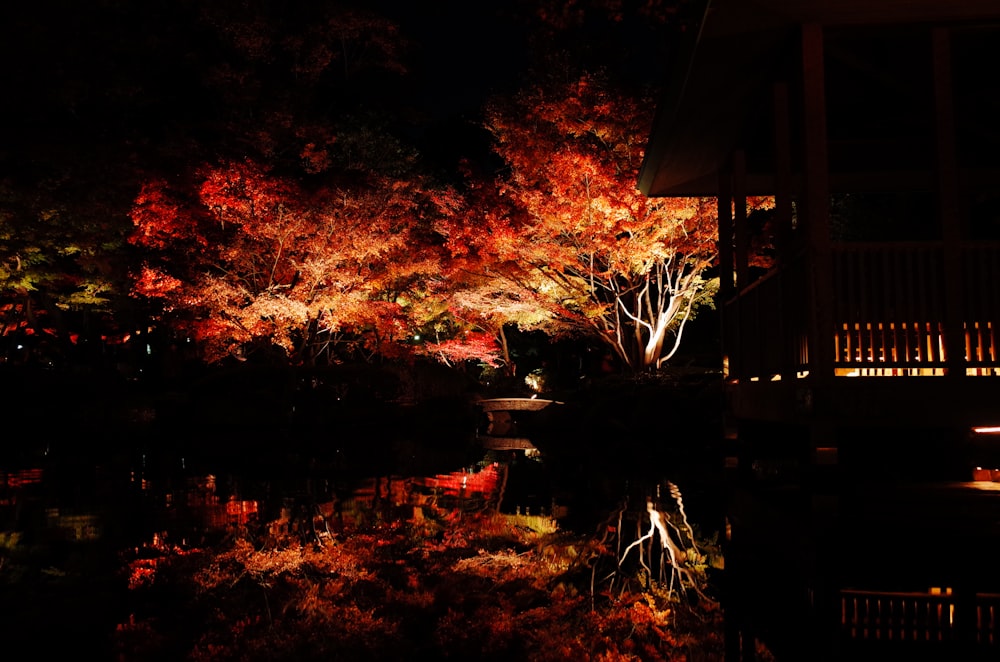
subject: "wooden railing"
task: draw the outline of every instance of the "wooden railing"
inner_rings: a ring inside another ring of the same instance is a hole
[[[841,622],[843,635],[852,640],[921,641],[947,641],[955,638],[955,601],[953,595],[916,592],[869,592],[846,590],[841,592]]]
[[[946,317],[944,259],[941,244],[922,243],[887,247],[883,244],[841,244],[834,248],[832,258],[834,297],[831,303],[836,324],[834,331],[834,358],[837,374],[873,376],[922,375],[943,375],[946,367],[944,324]]]
[[[924,592],[886,592],[851,590],[841,590],[841,632],[846,639],[857,641],[904,642],[953,642],[965,638],[981,647],[992,648],[1000,645],[997,629],[1000,612],[1000,594],[978,592],[968,606],[962,607],[950,591]],[[959,629],[959,621],[969,617],[969,627],[964,630]],[[961,613],[960,609],[971,609],[970,614]]]
[[[974,370],[979,374],[1000,375],[1000,306],[1000,246],[976,244],[964,247],[962,256],[963,278],[963,303],[967,366],[967,372]]]
[[[831,261],[833,291],[830,301],[816,301],[805,254],[744,289],[724,307],[724,340],[731,378],[767,380],[801,377],[810,371],[809,321],[815,306],[830,306],[835,327],[820,334],[833,340],[831,345],[811,343],[822,351],[832,351],[836,376],[944,376],[948,367],[947,316],[952,315],[963,341],[954,345],[963,353],[952,365],[960,365],[967,376],[1000,375],[1000,244],[966,243],[960,249],[956,288],[949,289],[946,276],[944,247],[938,242],[884,244],[840,243],[832,246]],[[948,291],[961,293],[956,300],[949,300]]]

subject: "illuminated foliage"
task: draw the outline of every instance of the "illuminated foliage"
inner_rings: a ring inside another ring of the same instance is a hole
[[[361,153],[370,163],[400,164],[406,155],[385,158],[397,146],[373,129],[367,117],[386,105],[387,91],[401,80],[406,42],[393,22],[349,3],[325,3],[292,7],[267,2],[222,0],[210,3],[103,3],[98,8],[60,0],[11,8],[2,47],[7,58],[33,65],[4,69],[5,89],[21,90],[2,101],[8,132],[0,162],[5,176],[0,183],[0,296],[5,307],[4,329],[55,330],[61,339],[83,333],[98,317],[93,312],[113,309],[124,328],[147,328],[141,299],[128,299],[130,264],[137,254],[127,244],[132,202],[147,209],[142,238],[133,245],[156,250],[148,269],[135,268],[140,290],[163,297],[172,278],[190,285],[196,272],[208,287],[213,273],[206,265],[227,266],[214,242],[223,234],[197,227],[205,220],[197,187],[212,177],[200,165],[252,161],[287,175],[315,176],[344,168]],[[196,305],[220,308],[241,293],[228,282],[191,299]],[[302,314],[287,302],[258,300],[266,314],[300,320]],[[201,335],[219,339],[218,327],[247,326],[249,319],[202,320]],[[179,258],[185,250],[198,257],[186,274]],[[174,282],[175,299],[166,303],[177,311],[184,301]],[[261,331],[256,323],[240,333],[252,338]],[[174,252],[170,270],[160,258]],[[195,309],[186,317],[196,319],[204,311]]]
[[[381,518],[376,525],[343,526],[332,538],[305,544],[297,538],[267,535],[233,541],[216,549],[184,550],[164,548],[155,563],[143,558],[132,561],[134,595],[170,597],[169,605],[120,625],[117,636],[119,660],[141,659],[153,652],[162,653],[168,631],[171,655],[186,659],[398,659],[402,658],[563,660],[570,659],[672,660],[687,657],[722,659],[721,612],[709,597],[703,577],[695,592],[681,596],[682,585],[662,582],[643,569],[634,570],[618,564],[615,550],[625,547],[616,538],[623,533],[621,518],[600,528],[601,538],[570,535],[546,517],[464,512],[423,507],[418,518]],[[657,509],[672,528],[684,526],[675,512],[661,503]],[[691,546],[682,545],[692,560],[682,562],[695,578],[696,564]],[[700,551],[712,550],[710,542],[700,541]]]
[[[404,75],[403,52],[407,44],[394,23],[371,12],[336,3],[287,9],[267,2],[219,2],[200,10],[195,21],[216,47],[200,53],[204,88],[212,106],[226,111],[208,119],[214,138],[205,148],[198,141],[178,142],[178,170],[166,177],[151,170],[132,206],[133,242],[151,255],[137,271],[134,294],[160,302],[165,318],[198,342],[209,362],[233,355],[243,360],[256,349],[277,347],[285,360],[308,363],[352,358],[393,357],[410,352],[410,310],[423,298],[426,275],[440,273],[437,240],[430,228],[437,204],[434,190],[416,171],[416,154],[391,131],[385,110],[386,92]]]
[[[89,172],[45,172],[37,182],[0,180],[0,335],[46,335],[66,348],[87,332],[106,333],[115,329],[110,324],[96,330],[93,321],[114,310],[124,315],[129,311],[122,305],[128,286],[125,278],[127,219],[115,206],[123,192],[111,185],[98,194],[93,180],[111,174],[107,171]]]
[[[610,87],[599,75],[584,75],[565,83],[551,79],[528,89],[511,102],[499,101],[490,108],[488,125],[496,139],[496,149],[510,170],[499,186],[507,204],[484,209],[457,241],[469,243],[516,290],[530,290],[546,307],[549,327],[594,337],[607,344],[626,366],[636,370],[663,365],[677,351],[685,325],[700,304],[710,304],[716,283],[705,275],[716,259],[716,213],[712,199],[646,198],[635,185],[654,104],[649,99]]]
[[[405,313],[409,300],[418,299],[423,278],[438,271],[438,260],[422,217],[433,212],[433,205],[416,179],[388,178],[371,172],[364,177],[341,177],[311,191],[289,179],[277,177],[251,162],[241,162],[203,170],[197,192],[171,190],[162,182],[150,182],[138,197],[133,212],[135,244],[158,252],[159,259],[148,261],[137,281],[136,294],[162,300],[166,311],[204,346],[208,360],[242,354],[256,343],[281,347],[288,356],[309,361],[334,342],[351,343],[356,350],[391,355],[410,335]]]
[[[505,204],[492,183],[466,171],[468,181],[462,196],[453,195],[448,199],[447,212],[438,218],[435,228],[446,242],[447,254],[440,277],[431,281],[427,296],[422,303],[416,323],[420,325],[428,339],[422,351],[448,362],[474,359],[511,374],[515,372],[505,328],[515,327],[523,331],[557,332],[558,328],[550,324],[552,317],[546,302],[531,288],[509,277],[501,259],[485,245],[480,233],[484,226],[477,220],[485,210],[497,210]]]

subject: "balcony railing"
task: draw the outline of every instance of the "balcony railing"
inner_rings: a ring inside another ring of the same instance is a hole
[[[847,639],[857,641],[906,642],[954,642],[965,636],[981,647],[992,649],[998,646],[997,619],[1000,608],[1000,595],[991,593],[976,593],[969,605],[961,605],[948,589],[924,592],[888,592],[845,590],[841,592],[841,631]],[[962,635],[957,623],[964,618],[968,623],[967,634]],[[960,613],[960,609],[969,609],[969,614]]]
[[[835,376],[937,376],[946,374],[949,365],[947,327],[949,313],[959,320],[963,354],[957,362],[968,376],[1000,375],[1000,244],[966,244],[960,248],[957,300],[949,300],[946,276],[944,247],[938,242],[903,244],[835,243],[831,256],[833,293],[830,301],[819,301],[814,295],[814,281],[805,254],[758,280],[725,305],[724,340],[730,378],[768,380],[802,377],[814,369],[809,351],[831,351]],[[821,342],[810,342],[810,323],[817,306],[829,306],[835,328],[820,331]]]

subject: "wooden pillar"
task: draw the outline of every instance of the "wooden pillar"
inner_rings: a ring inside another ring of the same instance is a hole
[[[720,296],[722,305],[730,300],[735,292],[734,280],[733,241],[732,191],[731,172],[726,168],[722,168],[719,174],[718,217],[718,254],[719,258]]]
[[[811,301],[801,303],[811,307],[810,334],[810,381],[820,390],[829,385],[833,378],[834,336],[832,264],[829,213],[830,196],[828,162],[824,59],[823,28],[818,24],[805,24],[801,31],[803,99],[804,193],[799,221],[803,223],[809,249],[811,273]],[[813,398],[814,407],[820,412],[824,406],[824,398],[817,392]]]
[[[804,188],[799,220],[805,233],[808,247],[811,288],[809,301],[801,303],[810,307],[810,349],[809,382],[813,404],[809,442],[815,474],[825,464],[825,473],[837,465],[837,441],[833,426],[830,398],[834,379],[834,325],[833,306],[835,294],[832,275],[832,256],[829,218],[830,192],[827,135],[824,40],[823,27],[818,24],[805,24],[801,33],[803,112],[803,144]],[[839,637],[838,599],[839,584],[831,568],[817,567],[808,580],[816,587],[811,643],[807,648],[814,660],[838,659]],[[812,496],[812,525],[833,522],[836,512],[836,498],[817,489]],[[824,536],[815,529],[811,537],[819,552],[817,563],[824,567],[829,557],[823,553]]]
[[[783,81],[773,84],[773,120],[775,167],[774,195],[775,201],[774,211],[776,267],[780,270],[781,305],[783,310],[789,310],[799,303],[793,300],[793,287],[797,272],[793,271],[793,213],[791,171],[791,125],[789,108],[788,87]],[[797,331],[790,331],[790,325],[779,316],[775,321],[781,349],[779,373],[783,379],[794,379],[798,363],[798,344]]]
[[[950,35],[948,28],[937,27],[932,32],[932,54],[936,157],[937,169],[936,175],[938,210],[944,248],[945,306],[945,344],[947,373],[950,378],[964,377],[965,361],[965,344],[963,323],[962,286],[962,266],[961,243],[963,234],[959,210],[958,170],[955,140]]]
[[[719,188],[717,214],[719,275],[720,283],[717,306],[720,313],[722,348],[724,360],[724,377],[741,376],[741,358],[737,306],[728,305],[733,298],[736,290],[735,281],[733,239],[732,190],[731,174],[728,168],[721,168],[719,174]]]
[[[733,201],[733,225],[735,233],[735,255],[736,287],[738,292],[750,285],[749,274],[749,233],[747,225],[746,178],[746,160],[744,150],[737,150],[733,155],[732,197]]]
[[[791,126],[789,109],[788,88],[787,83],[779,82],[773,85],[773,98],[775,171],[774,194],[775,198],[776,250],[779,261],[785,261],[791,249],[792,221],[793,216],[791,182]]]
[[[721,606],[723,610],[724,644],[724,662],[743,662],[742,647],[742,639],[744,634],[745,616],[741,605],[746,601],[745,594],[748,590],[744,577],[741,571],[742,561],[739,557],[739,548],[727,539],[723,544],[723,548],[726,560],[726,567],[722,577],[722,585]]]

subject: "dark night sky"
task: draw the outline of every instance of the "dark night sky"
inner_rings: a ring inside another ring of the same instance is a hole
[[[205,40],[190,20],[192,13],[170,8],[170,2],[149,1],[140,12],[126,2],[91,0],[44,0],[8,6],[0,33],[0,56],[5,64],[0,72],[0,110],[3,116],[3,149],[43,150],[43,145],[79,141],[86,144],[114,139],[127,130],[156,132],[156,124],[198,120],[207,109],[197,107],[206,102],[198,82]],[[488,92],[508,86],[524,66],[523,31],[518,35],[512,18],[486,4],[449,0],[441,2],[404,3],[387,0],[365,5],[401,22],[401,37],[409,41],[403,55],[408,73],[388,82],[397,98],[387,102],[425,116],[429,122],[455,119],[475,112]]]
[[[7,5],[0,27],[0,56],[5,64],[0,72],[0,112],[5,119],[0,134],[0,163],[23,165],[24,160],[44,159],[73,145],[99,152],[113,144],[155,142],[189,125],[204,123],[209,114],[225,116],[229,109],[217,108],[218,100],[207,97],[200,80],[201,68],[215,56],[204,29],[192,20],[202,3],[191,0],[39,0]],[[513,90],[522,80],[532,61],[529,34],[540,27],[533,15],[538,3],[523,0],[494,3],[453,0],[424,1],[374,0],[360,5],[398,22],[407,45],[401,56],[409,71],[403,76],[370,79],[375,87],[384,86],[382,103],[405,113],[412,131],[423,135],[425,151],[476,139],[479,108],[490,93]],[[640,21],[625,25],[607,23],[597,11],[596,18],[565,38],[580,57],[622,66],[620,73],[648,75],[657,32]],[[232,1],[231,6],[268,6],[268,2]],[[558,46],[554,39],[541,39],[545,47]],[[297,4],[276,4],[283,12]]]
[[[434,4],[434,9],[428,11],[417,8],[418,3],[387,3],[403,5],[400,11],[404,34],[411,34],[416,41],[414,67],[417,78],[423,85],[420,92],[426,105],[443,113],[474,111],[488,93],[515,85],[521,72],[528,67],[526,35],[523,28],[510,13],[496,9],[494,4],[452,0]]]
[[[388,0],[386,12],[400,17],[403,33],[414,39],[409,86],[412,96],[408,101],[416,104],[426,116],[426,123],[416,128],[421,151],[429,158],[451,163],[469,150],[488,151],[488,138],[478,126],[482,106],[491,94],[507,92],[516,89],[530,65],[528,39],[523,22],[494,3],[453,0],[430,3],[396,2]],[[432,5],[431,9],[422,9],[421,4]]]

